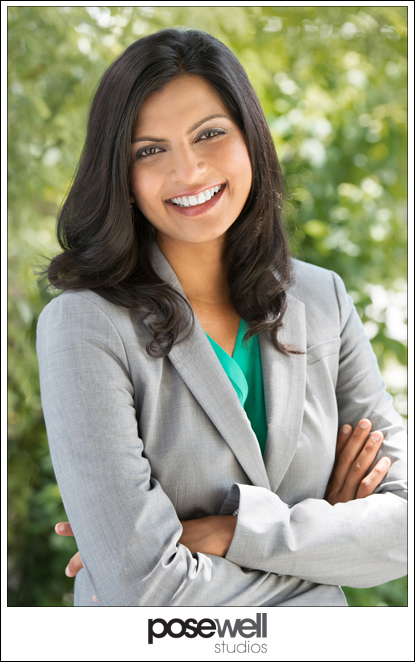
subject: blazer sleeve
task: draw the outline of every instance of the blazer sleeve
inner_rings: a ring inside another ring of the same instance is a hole
[[[81,294],[67,293],[56,298],[46,307],[39,318],[37,340],[42,402],[52,460],[64,506],[75,536],[86,573],[101,606],[262,605],[279,593],[278,578],[271,573],[256,571],[247,572],[224,558],[192,553],[178,542],[182,528],[174,507],[157,480],[153,478],[138,431],[133,389],[125,348],[116,327],[104,311]]]
[[[262,487],[236,484],[232,487],[221,509],[223,515],[238,509],[238,522],[226,558],[242,567],[255,568],[294,576],[314,582],[363,588],[377,585],[406,575],[407,521],[406,498],[406,434],[400,417],[394,409],[378,369],[377,361],[360,319],[340,277],[333,273],[335,291],[338,304],[341,342],[338,378],[336,390],[340,425],[347,423],[356,425],[359,419],[364,417],[371,420],[373,429],[381,429],[384,435],[384,441],[372,466],[384,455],[393,460],[389,472],[373,494],[365,498],[332,505],[322,499],[309,498],[294,504],[286,504],[274,493]]]

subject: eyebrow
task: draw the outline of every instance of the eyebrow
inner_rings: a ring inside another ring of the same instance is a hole
[[[233,120],[229,116],[222,114],[214,114],[206,117],[202,120],[198,122],[190,128],[186,135],[188,135],[198,128],[206,122],[216,118],[225,118],[231,121]],[[166,139],[151,137],[153,136],[140,136],[132,140],[132,144],[143,141],[156,142],[167,142]]]

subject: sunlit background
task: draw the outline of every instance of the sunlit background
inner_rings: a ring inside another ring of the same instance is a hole
[[[58,250],[55,234],[56,214],[71,182],[82,149],[89,106],[98,81],[109,64],[134,40],[162,28],[179,26],[203,29],[225,42],[242,62],[257,92],[272,131],[286,184],[285,214],[293,255],[341,274],[363,320],[397,410],[406,417],[407,58],[407,7],[392,7],[26,7],[8,7],[9,127],[8,239],[9,273],[9,391],[8,395],[9,469],[9,606],[71,606],[73,581],[66,578],[63,571],[76,546],[72,539],[58,537],[53,531],[55,522],[66,519],[50,461],[40,399],[35,341],[37,317],[53,294],[40,291],[33,270]],[[402,579],[369,590],[345,589],[351,606],[402,606],[406,604],[406,579]]]

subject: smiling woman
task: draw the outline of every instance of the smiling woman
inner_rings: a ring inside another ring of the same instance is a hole
[[[148,97],[141,106],[134,132],[135,137],[132,143],[131,198],[158,232],[159,243],[164,253],[172,243],[218,241],[221,245],[225,233],[241,213],[251,189],[252,175],[250,160],[243,133],[229,115],[227,109],[213,87],[200,76],[182,75]]]
[[[282,219],[283,183],[278,159],[260,104],[240,63],[222,43],[200,31],[165,30],[134,42],[104,74],[92,105],[85,148],[74,183],[60,214],[57,230],[63,251],[52,260],[47,271],[51,284],[66,291],[47,305],[38,322],[38,345],[42,399],[52,459],[69,522],[56,531],[76,537],[80,552],[70,561],[67,575],[76,575],[75,602],[76,606],[238,606],[345,606],[341,584],[363,588],[405,575],[406,534],[404,429],[385,388],[363,327],[338,275],[290,258]]]

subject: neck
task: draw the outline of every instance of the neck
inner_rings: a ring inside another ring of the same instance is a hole
[[[159,246],[175,273],[187,297],[192,305],[215,305],[229,303],[229,287],[227,279],[226,266],[223,256],[223,242],[221,238],[210,242],[196,243],[170,241],[159,235],[157,239]]]

